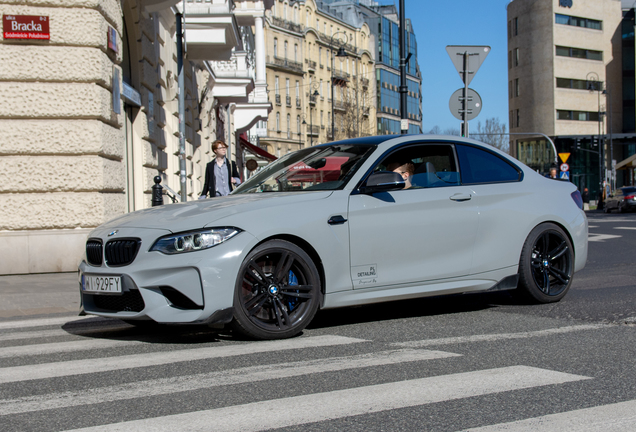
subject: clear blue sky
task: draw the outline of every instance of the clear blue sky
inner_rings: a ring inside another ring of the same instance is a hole
[[[482,111],[469,125],[470,131],[476,131],[477,123],[496,116],[508,129],[507,38],[507,21],[506,6],[511,0],[442,0],[438,1],[424,0],[405,0],[406,17],[412,20],[418,44],[418,60],[422,74],[422,90],[423,132],[427,132],[436,125],[443,131],[451,127],[458,130],[461,122],[451,114],[448,106],[450,97],[455,90],[461,88],[463,84],[445,49],[447,45],[488,45],[492,49],[469,85],[481,96],[483,103]],[[395,0],[395,4],[399,7],[399,1]]]

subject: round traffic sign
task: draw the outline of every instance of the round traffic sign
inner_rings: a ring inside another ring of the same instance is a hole
[[[560,169],[563,173],[564,172],[569,170],[569,165],[566,163],[564,163],[560,165]]]
[[[466,106],[466,120],[472,120],[480,113],[482,106],[482,102],[481,98],[477,92],[469,88],[468,91],[468,96]],[[450,98],[449,107],[452,114],[459,120],[463,120],[462,114],[464,109],[463,98],[463,87],[454,92]]]

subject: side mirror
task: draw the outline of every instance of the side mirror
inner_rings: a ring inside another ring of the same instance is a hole
[[[399,173],[384,171],[380,171],[370,175],[365,185],[361,187],[361,193],[365,194],[369,194],[399,190],[404,189],[406,183]]]

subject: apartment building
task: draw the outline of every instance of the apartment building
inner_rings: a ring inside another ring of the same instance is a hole
[[[314,0],[291,1],[276,0],[266,19],[265,34],[267,57],[267,81],[269,100],[274,106],[266,122],[259,122],[250,132],[250,140],[274,156],[280,156],[304,147],[339,139],[371,135],[375,134],[375,96],[373,38],[367,24],[357,26],[346,23],[339,15],[320,9]]]
[[[627,156],[629,143],[634,141],[633,80],[633,21],[631,29],[631,52],[625,49],[624,12],[620,0],[514,0],[508,6],[508,59],[509,127],[511,134],[511,153],[521,161],[541,172],[547,172],[554,159],[554,150],[544,135],[552,139],[558,153],[569,153],[569,179],[582,189],[586,186],[596,198],[603,180],[617,186],[630,182],[629,173],[613,174],[612,168]],[[624,92],[624,76],[631,68],[631,80]],[[629,103],[630,87],[632,96]]]

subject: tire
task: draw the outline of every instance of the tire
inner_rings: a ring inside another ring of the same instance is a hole
[[[534,228],[528,236],[522,250],[519,267],[519,283],[517,291],[527,299],[535,303],[546,303],[557,302],[565,296],[571,285],[574,271],[574,250],[568,237],[562,229],[553,223],[544,223]]]
[[[603,208],[604,213],[611,213],[611,211],[608,207],[606,203]]]
[[[234,299],[234,319],[232,323],[233,329],[250,338],[257,339],[283,339],[298,335],[312,320],[319,306],[321,287],[320,276],[314,263],[307,253],[295,244],[281,240],[272,240],[258,246],[248,254],[240,268],[235,286]]]
[[[625,212],[625,211],[621,203],[619,203],[617,209],[618,213],[622,213],[621,214]]]

